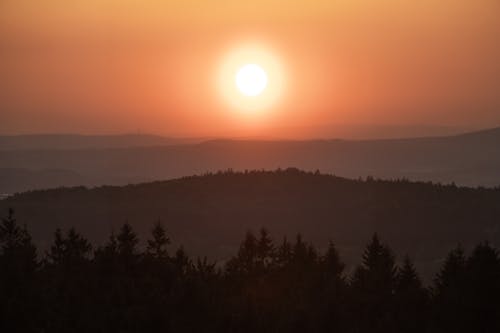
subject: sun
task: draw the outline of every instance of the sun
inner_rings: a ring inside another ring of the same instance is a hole
[[[256,64],[246,64],[238,70],[235,76],[235,83],[239,91],[243,94],[247,96],[257,96],[261,94],[266,89],[268,81],[268,76],[264,69],[260,66]]]
[[[240,112],[253,117],[267,115],[275,108],[278,101],[283,98],[282,94],[284,90],[285,80],[283,64],[282,60],[276,55],[278,54],[271,46],[260,43],[246,43],[238,46],[234,46],[227,50],[221,60],[218,75],[218,82],[217,86],[223,101],[229,106],[228,112]]]

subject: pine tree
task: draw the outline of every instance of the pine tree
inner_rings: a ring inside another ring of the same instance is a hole
[[[118,253],[122,256],[127,257],[131,257],[137,255],[137,246],[139,241],[137,235],[133,230],[130,224],[126,223],[121,227],[120,232],[116,238],[117,242]]]
[[[346,284],[343,274],[345,265],[341,260],[338,252],[333,242],[330,241],[327,249],[324,255],[320,257],[319,267],[321,275],[318,291],[320,295],[316,294],[314,298],[321,300],[319,304],[320,321],[323,322],[321,331],[342,331],[342,327],[347,323],[343,322],[346,291]]]
[[[397,269],[394,256],[389,248],[381,243],[377,234],[374,234],[371,241],[364,250],[362,265],[357,267],[353,275],[351,282],[351,287],[359,303],[354,305],[353,313],[361,319],[356,320],[360,326],[357,328],[363,330],[370,330],[373,332],[382,332],[386,333],[395,331],[394,314],[394,296],[396,285],[396,277]]]
[[[355,275],[355,279],[354,283],[360,283],[371,292],[380,295],[384,294],[388,296],[392,295],[394,291],[396,282],[397,269],[394,256],[389,248],[381,243],[377,234],[374,234],[370,243],[364,251],[362,265],[357,268]],[[360,281],[356,281],[356,279],[360,279]]]
[[[337,279],[342,278],[342,275],[345,268],[345,264],[341,260],[338,252],[333,242],[329,242],[329,245],[325,254],[321,259],[321,264],[323,272],[325,272],[329,278]]]
[[[2,222],[0,226],[0,238],[2,263],[7,272],[17,275],[33,274],[37,268],[38,265],[36,248],[32,242],[31,236],[27,230],[26,226],[20,227],[15,219],[13,209],[9,209],[7,218],[2,218]]]
[[[105,245],[98,248],[95,253],[94,260],[101,272],[107,274],[114,273],[117,267],[118,259],[118,244],[117,239],[113,231],[111,233],[107,242]]]
[[[493,292],[500,282],[500,259],[499,252],[487,242],[477,245],[473,250],[471,256],[467,259],[466,264],[467,275],[476,282],[474,285],[484,288],[483,291],[489,290],[489,292]]]
[[[437,275],[434,281],[435,285],[434,291],[438,294],[440,294],[451,288],[455,288],[459,287],[464,278],[466,258],[465,257],[464,251],[461,245],[460,245],[448,254],[442,267],[440,271]]]
[[[58,264],[62,263],[65,253],[65,247],[62,232],[60,228],[59,229],[58,227],[54,233],[54,240],[53,244],[52,244],[49,252],[47,253],[47,257],[50,262],[54,264]]]
[[[405,256],[402,267],[401,267],[398,272],[395,298],[396,296],[396,318],[398,331],[403,332],[413,332],[417,333],[426,331],[426,319],[428,315],[428,304],[426,291],[423,287],[419,276],[414,265],[409,256]]]
[[[89,265],[90,260],[89,255],[92,249],[90,243],[72,228],[64,236],[59,228],[54,234],[54,241],[47,255],[47,262],[44,273],[51,283],[47,285],[47,289],[45,293],[47,305],[44,309],[55,317],[46,321],[45,328],[48,331],[63,331],[75,325],[81,325],[81,312],[84,304],[90,306],[86,301],[91,289],[91,284],[89,270]],[[75,299],[80,300],[75,304]]]
[[[37,317],[39,306],[40,292],[36,275],[39,266],[37,260],[37,252],[26,226],[20,227],[15,219],[13,209],[9,209],[7,217],[2,218],[0,226],[0,311],[0,331],[9,332],[33,332],[37,331],[36,326],[40,318]]]
[[[277,262],[278,266],[282,268],[288,266],[290,263],[292,259],[292,248],[290,243],[287,238],[288,237],[284,237],[282,242],[280,246],[278,247],[276,257],[277,255]]]
[[[467,307],[467,327],[470,331],[474,330],[479,332],[492,331],[500,331],[500,306],[498,302],[500,299],[500,259],[498,251],[492,247],[489,243],[485,242],[478,245],[474,248],[471,255],[466,262],[466,279],[465,288],[463,292],[465,297],[465,303]]]
[[[92,250],[92,246],[89,241],[80,234],[73,228],[70,228],[67,234],[66,245],[67,256],[69,261],[73,263],[79,263],[89,259],[89,255]]]
[[[252,232],[248,231],[243,242],[240,245],[237,256],[228,261],[226,269],[230,274],[237,274],[242,276],[255,273],[258,253],[258,242],[256,238]]]
[[[309,254],[310,256],[308,245],[303,241],[301,233],[296,236],[296,240],[294,244],[292,249],[293,257],[293,262],[297,265],[307,265],[309,262]]]
[[[397,292],[412,292],[416,290],[420,291],[422,287],[422,283],[419,277],[414,265],[409,256],[405,256],[402,267],[399,269],[397,279]]]
[[[147,246],[147,253],[151,256],[156,259],[163,259],[168,258],[168,254],[167,247],[170,243],[170,238],[166,235],[166,231],[161,223],[161,221],[157,221],[152,231],[152,239],[147,241],[148,245]]]
[[[88,260],[92,247],[88,240],[83,237],[72,228],[66,233],[66,238],[62,235],[62,231],[58,228],[54,234],[54,241],[47,255],[50,262],[55,265],[60,265],[68,268],[77,266]]]
[[[194,269],[198,277],[202,279],[202,280],[206,280],[212,277],[216,272],[215,267],[215,263],[209,263],[207,257],[203,257],[203,259],[202,259],[198,257],[196,261],[196,265],[194,265]]]
[[[183,247],[184,246],[180,246],[176,252],[173,261],[179,272],[183,275],[187,274],[191,269],[192,267],[192,263],[186,252]]]
[[[266,271],[272,263],[274,259],[274,254],[275,248],[272,240],[269,235],[268,231],[263,228],[260,231],[260,237],[257,243],[257,247],[256,251],[257,257],[257,264],[261,270]]]
[[[463,248],[460,245],[448,254],[440,271],[435,278],[433,291],[434,295],[434,301],[436,309],[436,314],[437,324],[440,329],[445,332],[467,332],[464,318],[467,318],[467,302],[465,298],[464,292],[466,285],[466,260]]]

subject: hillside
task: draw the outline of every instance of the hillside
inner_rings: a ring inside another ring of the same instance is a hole
[[[27,192],[0,201],[0,211],[5,213],[8,207],[13,207],[21,223],[26,223],[40,246],[45,249],[52,240],[52,234],[56,227],[67,228],[73,226],[97,244],[104,242],[111,232],[128,220],[144,239],[155,221],[161,219],[165,224],[175,244],[183,244],[192,255],[205,255],[222,260],[236,251],[237,244],[247,230],[267,227],[275,237],[292,236],[299,232],[319,246],[324,246],[332,239],[338,246],[349,264],[357,262],[362,248],[373,232],[377,232],[399,253],[407,253],[414,257],[419,268],[426,274],[433,272],[446,252],[460,242],[466,246],[487,240],[498,246],[500,242],[500,189],[475,189],[405,181],[351,180],[334,176],[302,172],[294,169],[284,171],[236,173],[230,172],[120,187],[102,187],[90,189],[79,187]]]
[[[123,185],[165,179],[169,179],[231,168],[236,170],[255,169],[271,169],[293,167],[311,171],[319,170],[324,173],[333,173],[345,177],[354,178],[371,176],[389,179],[403,178],[471,186],[498,186],[500,182],[500,128],[457,136],[427,138],[353,141],[338,140],[288,141],[219,140],[188,144],[111,148],[10,150],[0,150],[0,193],[12,193],[49,187],[83,185],[87,186],[108,185]],[[31,170],[34,174],[26,179],[21,172],[13,173],[15,169]],[[54,175],[53,170],[60,170],[59,174]],[[67,177],[72,172],[75,177]],[[47,171],[53,175],[46,176]]]
[[[86,149],[96,149],[119,148],[140,147],[192,143],[199,142],[199,139],[186,139],[172,138],[154,135],[142,134],[106,135],[90,135],[68,134],[34,134],[30,135],[0,135],[0,150],[43,150],[47,149],[51,150]]]

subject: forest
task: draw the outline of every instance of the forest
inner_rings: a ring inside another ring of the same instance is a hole
[[[28,229],[17,221],[12,208],[2,218],[0,228],[0,331],[5,332],[352,332],[500,332],[500,260],[498,250],[487,242],[478,243],[468,254],[459,244],[450,250],[430,284],[423,284],[410,257],[402,253],[397,254],[375,233],[368,242],[357,266],[349,273],[333,241],[321,252],[299,234],[292,238],[274,239],[264,227],[256,233],[248,231],[233,256],[223,263],[215,263],[204,257],[191,257],[182,246],[173,249],[167,227],[160,220],[152,224],[145,246],[141,246],[138,235],[129,223],[125,223],[101,246],[95,246],[75,229],[55,230],[50,247],[42,253],[34,244]]]
[[[151,223],[160,220],[167,226],[173,247],[184,246],[193,257],[201,256],[213,261],[226,261],[237,252],[240,240],[247,230],[256,230],[263,227],[276,237],[293,239],[298,232],[320,250],[325,251],[330,240],[334,242],[349,270],[357,264],[367,241],[377,231],[396,253],[407,253],[411,256],[423,279],[427,283],[431,281],[446,253],[460,242],[468,252],[477,244],[486,240],[496,247],[500,248],[500,188],[471,188],[448,184],[409,181],[404,179],[384,180],[371,177],[354,179],[289,168],[269,171],[259,170],[235,171],[229,170],[155,182],[120,186],[58,188],[19,193],[0,201],[0,213],[13,208],[20,224],[26,224],[36,245],[42,253],[49,249],[56,229],[68,230],[73,227],[94,244],[103,245],[111,232],[117,233],[123,223],[129,223],[142,241],[149,237]]]

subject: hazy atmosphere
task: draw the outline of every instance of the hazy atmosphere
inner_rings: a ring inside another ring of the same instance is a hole
[[[432,130],[415,131],[415,134],[439,134],[443,127],[470,130],[500,125],[500,43],[499,2],[495,0],[351,1],[263,1],[241,2],[213,1],[60,1],[2,0],[0,7],[0,132],[4,134],[49,133],[75,133],[98,134],[143,132],[169,136],[222,137],[262,136],[269,137],[319,137],[356,136],[357,126],[438,127]],[[277,97],[261,111],[250,113],[235,109],[224,97],[218,83],[224,62],[236,49],[254,47],[272,55],[286,81]],[[362,136],[380,136],[385,130],[379,130]]]
[[[500,0],[45,0],[0,0],[0,332],[45,333],[142,333],[146,332],[291,333],[447,333],[500,332]]]

